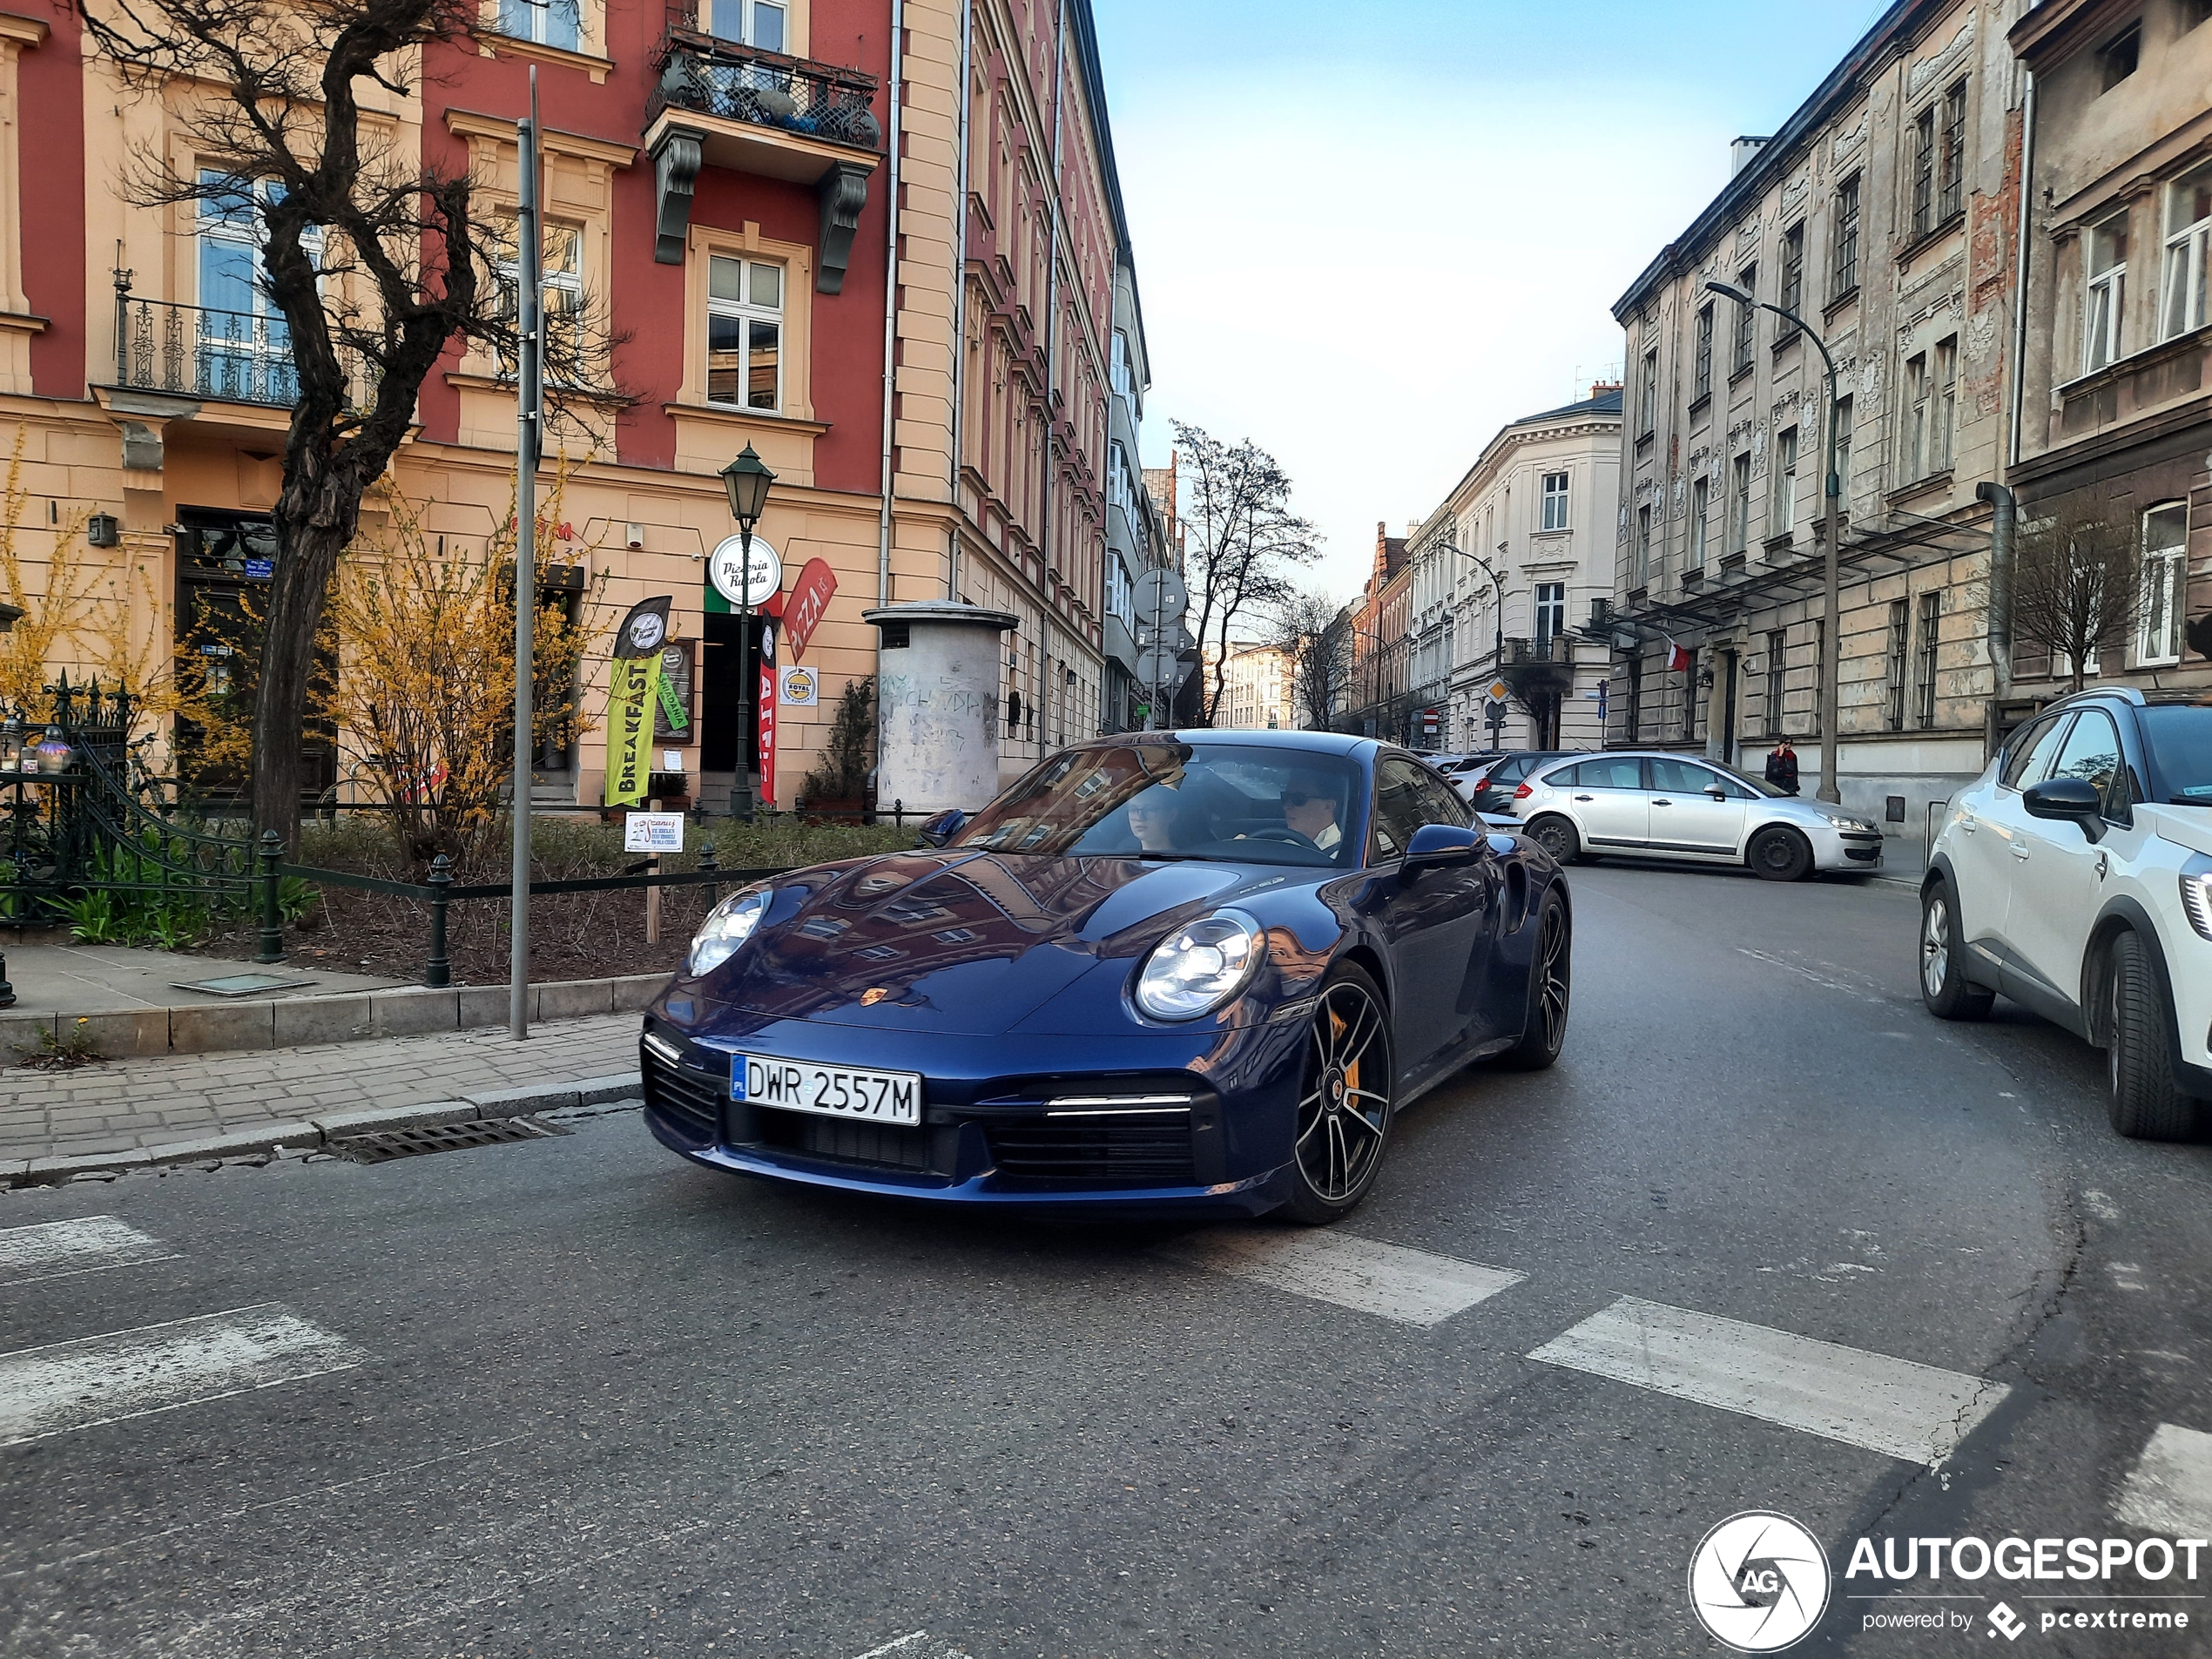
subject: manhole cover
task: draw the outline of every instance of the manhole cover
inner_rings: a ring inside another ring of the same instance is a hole
[[[224,997],[243,997],[305,987],[316,982],[311,979],[277,974],[249,973],[216,977],[199,981],[172,983],[176,988]]]
[[[368,1132],[340,1137],[329,1143],[331,1151],[358,1163],[374,1164],[398,1158],[566,1135],[569,1131],[524,1116],[513,1117]]]

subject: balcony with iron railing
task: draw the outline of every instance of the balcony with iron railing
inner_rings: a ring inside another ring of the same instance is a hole
[[[131,292],[127,273],[117,273],[116,387],[207,401],[291,409],[299,401],[299,379],[287,326],[283,317],[212,308],[144,298]],[[357,398],[363,387],[357,362],[345,354],[348,388]]]
[[[1499,672],[1517,696],[1526,700],[1533,697],[1558,696],[1571,689],[1574,671],[1573,640],[1562,631],[1534,637],[1507,637],[1504,642],[1504,656]]]

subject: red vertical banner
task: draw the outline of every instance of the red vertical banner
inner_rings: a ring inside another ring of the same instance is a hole
[[[777,693],[778,674],[775,651],[776,621],[764,617],[760,625],[758,697],[759,762],[760,777],[759,797],[764,805],[772,809],[778,804],[775,771],[778,709]]]

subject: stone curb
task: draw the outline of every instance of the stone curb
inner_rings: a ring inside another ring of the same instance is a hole
[[[312,1151],[343,1136],[405,1128],[428,1127],[597,1104],[642,1096],[640,1075],[628,1073],[477,1093],[460,1099],[322,1115],[314,1118],[281,1120],[189,1140],[111,1152],[0,1160],[0,1186],[19,1188],[58,1184],[80,1173],[115,1173],[212,1158],[251,1156],[285,1148]]]
[[[0,1066],[40,1046],[43,1036],[58,1036],[80,1026],[102,1057],[110,1059],[266,1049],[402,1035],[428,1035],[503,1024],[509,1017],[509,989],[504,986],[432,988],[416,987],[85,1014],[0,1013]],[[535,1022],[644,1010],[670,981],[666,973],[548,983],[530,987],[529,1017]]]

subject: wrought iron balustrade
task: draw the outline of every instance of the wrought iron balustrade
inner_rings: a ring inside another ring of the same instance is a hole
[[[1572,641],[1569,636],[1562,632],[1534,638],[1509,637],[1505,640],[1505,665],[1556,664],[1566,664],[1572,661]]]
[[[195,397],[289,408],[298,401],[299,387],[287,327],[281,317],[213,309],[142,298],[119,289],[118,298],[117,383],[121,387]]]
[[[882,128],[872,107],[879,83],[863,71],[766,51],[723,38],[700,29],[698,7],[690,0],[677,0],[667,8],[665,33],[654,57],[661,77],[646,108],[648,125],[667,110],[688,110],[875,152],[881,148]]]

